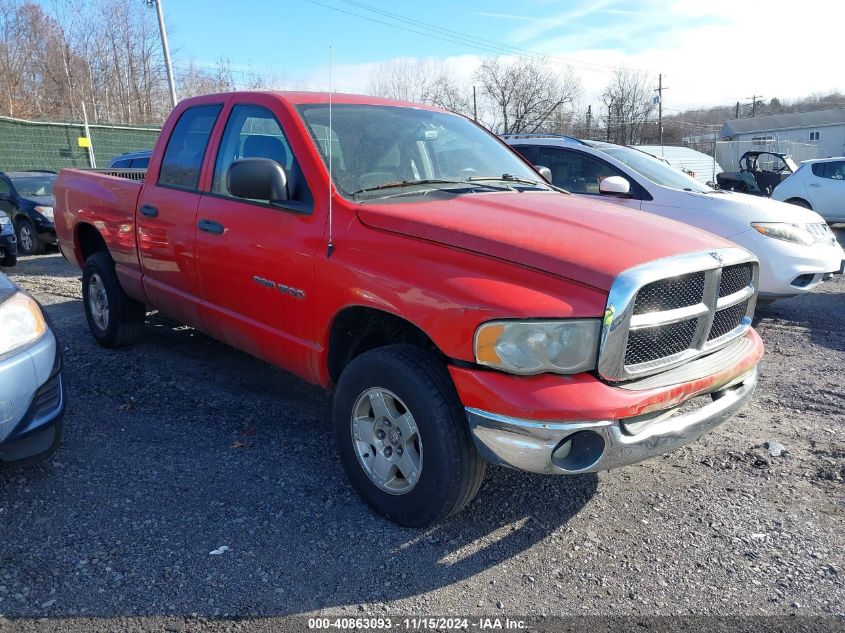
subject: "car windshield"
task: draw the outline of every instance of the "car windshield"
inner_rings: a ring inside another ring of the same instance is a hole
[[[354,198],[406,195],[421,195],[433,191],[469,193],[514,189],[525,190],[549,190],[540,176],[490,134],[464,117],[443,112],[411,107],[347,104],[333,105],[330,123],[328,104],[307,104],[298,108],[327,166],[331,163],[332,177],[337,188],[343,194]]]
[[[676,189],[687,190],[702,193],[711,193],[715,190],[708,187],[680,170],[657,159],[641,151],[625,147],[597,147],[602,151],[617,159],[655,184]]]
[[[56,178],[55,173],[35,176],[23,176],[11,178],[18,195],[23,196],[45,197],[53,195],[53,184]]]

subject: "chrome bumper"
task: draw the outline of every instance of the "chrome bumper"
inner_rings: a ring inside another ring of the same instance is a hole
[[[636,463],[688,444],[727,420],[746,405],[757,384],[757,367],[752,371],[711,393],[701,397],[709,397],[713,400],[696,409],[685,411],[687,403],[677,408],[622,420],[543,422],[509,417],[466,407],[466,412],[476,446],[483,458],[492,463],[509,466],[524,471],[545,474],[573,474],[606,470]]]

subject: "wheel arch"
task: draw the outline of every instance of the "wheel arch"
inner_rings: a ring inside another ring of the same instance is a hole
[[[804,198],[800,196],[793,196],[784,200],[785,203],[793,204],[797,206],[803,206],[808,209],[813,210],[812,204]]]
[[[326,338],[328,344],[326,358],[328,375],[332,383],[336,384],[343,370],[354,358],[367,351],[395,343],[403,343],[424,349],[430,349],[442,355],[442,351],[420,327],[405,318],[382,309],[364,305],[348,305],[339,310],[331,321]]]
[[[101,233],[91,224],[87,222],[79,222],[74,229],[74,241],[77,261],[80,267],[84,266],[86,260],[95,253],[104,252],[111,255],[106,242]]]

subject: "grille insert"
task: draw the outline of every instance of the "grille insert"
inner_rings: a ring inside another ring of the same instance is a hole
[[[40,387],[36,393],[34,403],[33,414],[37,416],[49,413],[56,409],[61,404],[61,382],[60,375],[56,374]]]
[[[691,347],[699,319],[690,320],[653,327],[639,329],[631,331],[628,338],[625,356],[625,365],[633,365],[658,360],[685,351]]]
[[[725,297],[736,293],[751,284],[753,276],[753,269],[750,263],[724,267],[722,271],[719,293],[719,298]]]
[[[724,309],[716,313],[708,338],[708,342],[714,340],[732,331],[740,325],[747,312],[748,306],[747,300]]]
[[[664,311],[692,306],[702,301],[705,278],[705,272],[697,272],[652,282],[639,290],[635,301],[634,314],[645,314],[657,311]]]

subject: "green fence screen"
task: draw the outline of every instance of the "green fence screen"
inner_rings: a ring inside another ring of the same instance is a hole
[[[91,167],[87,149],[78,145],[78,138],[84,135],[84,125],[73,123],[33,122],[4,117],[0,117],[0,171],[9,171],[33,169],[43,169],[58,170],[63,167]],[[155,128],[124,125],[89,125],[97,168],[106,168],[112,157],[121,153],[152,148],[160,131]]]

